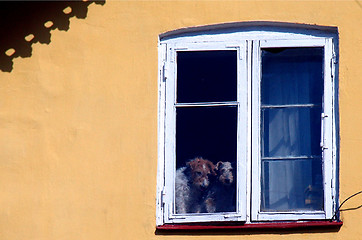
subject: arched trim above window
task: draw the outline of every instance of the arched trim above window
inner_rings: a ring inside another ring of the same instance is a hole
[[[159,35],[160,40],[165,40],[178,37],[182,37],[189,36],[206,33],[206,34],[210,34],[227,33],[245,31],[273,31],[278,32],[280,31],[292,33],[305,33],[309,35],[312,34],[319,35],[317,34],[326,35],[326,34],[333,35],[338,35],[338,28],[333,26],[326,26],[306,24],[294,23],[281,22],[269,21],[249,21],[245,22],[234,22],[217,24],[201,26],[190,27],[173,30],[163,33]]]

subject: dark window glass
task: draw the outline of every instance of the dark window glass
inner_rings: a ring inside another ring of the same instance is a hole
[[[181,51],[177,52],[177,103],[209,102],[237,101],[237,51],[229,50],[223,51]]]
[[[202,213],[225,212],[236,212],[236,173],[235,169],[236,165],[237,143],[237,106],[220,106],[218,107],[178,107],[176,113],[176,184],[176,197],[175,201],[176,207],[176,213]],[[183,190],[179,189],[186,189],[190,193],[185,196]]]

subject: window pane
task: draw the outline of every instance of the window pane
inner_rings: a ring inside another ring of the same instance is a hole
[[[175,201],[176,213],[236,212],[236,173],[235,169],[236,165],[237,139],[237,106],[227,107],[223,107],[181,107],[177,108],[176,125],[176,170],[175,193],[176,197]]]
[[[261,177],[261,211],[323,210],[322,157],[320,145],[321,133],[321,121],[323,86],[323,48],[272,48],[274,49],[262,49],[261,115],[262,172]]]
[[[274,48],[270,49],[262,49],[262,103],[274,105],[277,104],[309,104],[307,103],[321,104],[322,100],[323,82],[323,48]]]
[[[302,107],[300,108],[282,108],[262,109],[262,157],[278,157],[301,156],[320,156],[321,154],[320,142],[321,132],[321,107],[315,108]]]
[[[323,179],[322,174],[322,165],[320,160],[312,159],[299,159],[297,160],[275,160],[269,161],[265,159],[262,163],[262,178],[261,182],[262,186],[262,192],[261,211],[282,211],[305,210],[323,210],[323,187],[322,183]]]
[[[177,103],[207,102],[237,101],[237,51],[226,50],[224,51],[183,51],[177,52]]]

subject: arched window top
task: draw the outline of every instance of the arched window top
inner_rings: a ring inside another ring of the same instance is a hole
[[[160,34],[159,38],[162,41],[170,41],[181,38],[190,39],[198,38],[198,36],[211,36],[220,35],[232,37],[234,36],[239,38],[243,37],[249,38],[255,34],[259,39],[261,35],[266,37],[272,33],[274,39],[276,35],[282,37],[288,35],[289,39],[291,35],[295,35],[300,38],[301,36],[312,37],[328,37],[337,38],[338,34],[338,28],[333,26],[327,26],[293,23],[282,22],[264,21],[250,21],[248,22],[235,22],[200,26],[183,28],[170,31]]]

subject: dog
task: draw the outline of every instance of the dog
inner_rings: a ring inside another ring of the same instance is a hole
[[[215,182],[213,182],[208,190],[204,201],[206,212],[210,213],[221,212],[235,212],[236,210],[235,204],[236,198],[235,184],[233,184],[234,180],[234,177],[232,165],[230,162],[221,162],[221,161],[216,164],[216,170],[217,174]]]
[[[211,182],[213,181],[212,178],[216,177],[216,166],[212,162],[201,157],[197,157],[186,163],[186,167],[182,167],[176,170],[175,187],[175,205],[177,214],[196,213],[207,212],[203,209],[204,205],[204,201],[206,194]]]

